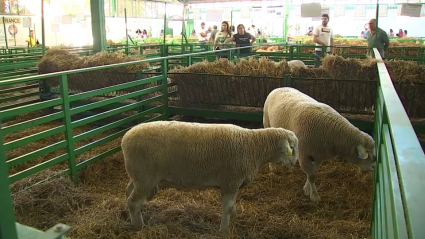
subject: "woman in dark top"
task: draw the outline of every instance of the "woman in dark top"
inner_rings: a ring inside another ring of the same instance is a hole
[[[231,41],[235,42],[237,47],[242,47],[249,46],[255,42],[256,42],[256,38],[249,33],[246,32],[243,24],[239,24],[237,27],[237,34],[235,34],[224,42],[225,44],[230,42]],[[244,49],[240,49],[240,53],[243,54],[247,54],[251,53],[251,48],[246,48]]]

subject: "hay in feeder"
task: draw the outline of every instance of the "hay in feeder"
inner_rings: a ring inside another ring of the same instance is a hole
[[[387,60],[386,59],[385,64],[388,70],[393,81],[397,81],[403,82],[407,81],[412,82],[425,82],[425,67],[422,65],[416,64],[418,63],[413,61],[397,60]]]
[[[283,77],[290,72],[289,66],[286,60],[278,61],[280,62],[274,62],[270,60],[266,57],[262,57],[258,59],[252,58],[247,59],[243,59],[236,63],[236,70],[235,74],[238,75],[259,76],[276,77]]]
[[[377,61],[374,59],[368,58],[370,59],[363,60],[352,58],[344,58],[340,56],[334,55],[326,55],[322,60],[322,66],[325,71],[329,74],[330,78],[335,79],[341,79],[364,80],[377,80],[377,69],[376,65]]]
[[[291,77],[302,78],[307,78],[322,79],[326,79],[330,78],[327,72],[322,68],[314,68],[306,67],[308,68],[301,67],[297,67],[291,70]]]
[[[262,107],[269,92],[276,88],[283,86],[283,78],[285,74],[289,73],[289,67],[286,61],[276,62],[271,61],[265,57],[257,59],[254,58],[244,59],[236,63],[230,62],[226,59],[219,59],[213,62],[204,61],[187,67],[179,67],[170,71],[169,77],[177,84],[180,100],[180,104],[185,106],[202,105],[211,105],[207,108],[214,108],[219,105],[235,105],[255,107]],[[198,75],[195,73],[204,73]]]
[[[116,52],[100,52],[90,56],[82,57],[71,53],[63,49],[57,49],[53,48],[48,50],[44,56],[39,61],[37,65],[40,74],[50,73],[99,66],[135,61],[145,59],[142,57],[131,57],[131,58],[124,54]],[[132,81],[137,79],[136,73],[142,70],[150,68],[149,63],[140,63],[130,65],[111,68],[102,70],[73,74],[68,76],[68,83],[70,90],[79,91],[88,91],[101,88]],[[47,85],[51,87],[59,85],[59,77],[46,79]]]

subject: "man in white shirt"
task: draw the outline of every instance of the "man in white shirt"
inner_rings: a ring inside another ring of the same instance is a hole
[[[205,22],[203,22],[201,23],[201,27],[198,31],[198,39],[200,44],[201,42],[201,46],[200,46],[203,51],[205,48],[205,44],[208,39],[207,38],[207,34],[206,32],[207,30],[205,26]]]
[[[321,51],[325,50],[327,54],[328,53],[333,53],[333,38],[334,36],[332,28],[328,27],[329,18],[329,14],[322,14],[322,25],[318,26],[314,29],[313,36],[313,42],[315,42],[317,47],[318,46],[329,46],[325,48],[321,47],[319,47],[315,48],[316,61],[315,62],[315,67],[319,67],[321,63],[320,58],[325,54]]]

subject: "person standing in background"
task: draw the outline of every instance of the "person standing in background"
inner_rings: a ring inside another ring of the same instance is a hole
[[[209,41],[214,41],[215,39],[216,33],[218,32],[217,28],[218,28],[216,24],[215,26],[214,24],[213,29],[210,35]]]
[[[206,30],[207,30],[205,26],[205,22],[201,22],[201,28],[199,28],[197,32],[198,38],[199,43],[201,44],[200,46],[201,50],[205,50],[205,44],[208,39],[207,40],[207,35]]]
[[[392,28],[391,30],[390,28],[388,36],[390,37],[394,37],[394,33]]]
[[[34,32],[32,29],[30,32],[30,35],[26,40],[27,43],[29,48],[35,47],[38,43],[39,45],[38,40],[35,39]]]
[[[377,48],[383,60],[384,58],[384,49],[387,49],[389,46],[389,39],[387,33],[381,29],[377,27],[376,23],[376,19],[372,19],[369,21],[370,33],[367,38],[368,43],[369,55],[370,56],[374,55],[371,53],[373,52],[372,48]]]
[[[229,48],[229,46],[226,46],[224,43],[227,39],[232,37],[232,33],[230,31],[230,27],[228,22],[227,21],[223,21],[221,25],[221,31],[216,33],[216,34],[213,46],[213,50],[221,50],[227,48]],[[220,57],[224,58],[228,58],[227,53],[220,53],[219,56]]]
[[[328,25],[329,19],[329,15],[327,14],[322,14],[322,25],[317,26],[314,31],[313,36],[313,42],[315,42],[317,47],[318,46],[329,46],[324,49],[320,47],[315,48],[315,50],[316,60],[314,65],[315,67],[319,67],[321,63],[320,60],[323,55],[324,57],[324,52],[321,51],[325,50],[327,54],[328,53],[333,53],[333,40],[334,36],[333,31]]]
[[[237,27],[237,34],[235,34],[229,38],[224,41],[224,44],[227,44],[233,41],[236,43],[236,47],[242,47],[249,46],[255,43],[256,42],[256,38],[249,33],[245,31],[245,28],[243,24],[239,24]],[[240,49],[240,54],[242,55],[246,55],[251,53],[251,48],[246,48],[244,49]]]

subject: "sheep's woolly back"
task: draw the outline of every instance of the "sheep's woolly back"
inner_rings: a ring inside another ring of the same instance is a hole
[[[295,68],[307,68],[304,62],[300,60],[290,60],[292,61],[288,61],[288,64],[291,69],[291,70]]]
[[[271,92],[266,101],[264,110],[265,116],[268,120],[271,127],[281,127],[293,131],[300,141],[300,153],[307,149],[303,149],[301,143],[308,146],[308,151],[313,154],[328,155],[338,155],[351,153],[352,148],[347,149],[347,145],[354,147],[360,143],[365,143],[370,137],[351,124],[349,121],[328,105],[321,103],[293,88],[279,88]],[[326,153],[323,147],[328,145],[333,147],[326,147]]]
[[[293,133],[283,129],[247,129],[234,125],[189,123],[174,121],[159,121],[137,125],[127,132],[122,139],[122,145],[127,171],[132,178],[143,172],[148,172],[161,179],[166,177],[165,181],[179,181],[180,186],[191,187],[190,182],[213,179],[220,175],[230,180],[233,174],[254,174],[261,165],[281,155],[282,146],[286,140],[291,140]],[[190,180],[184,182],[183,175]]]

